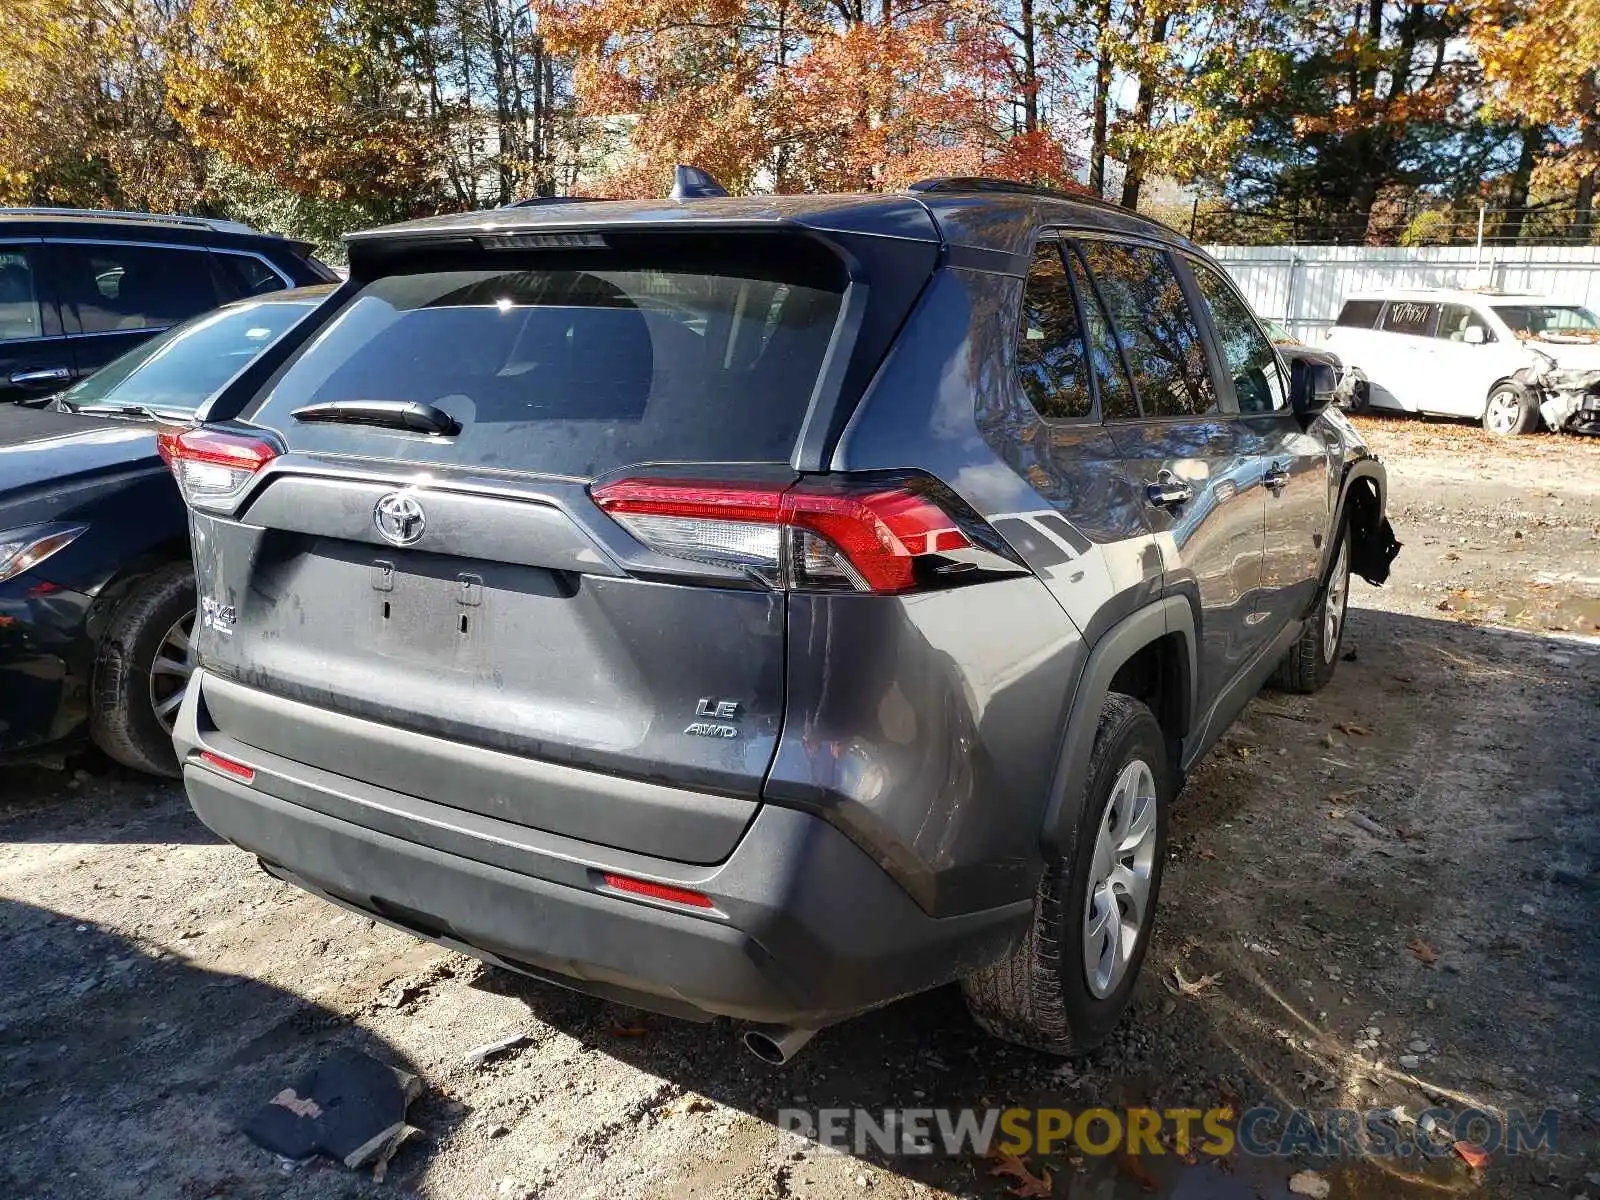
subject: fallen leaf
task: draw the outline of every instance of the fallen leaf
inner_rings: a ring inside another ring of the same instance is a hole
[[[606,1030],[609,1036],[622,1038],[638,1038],[646,1035],[647,1030],[643,1025],[612,1025]]]
[[[1340,722],[1335,725],[1336,729],[1349,735],[1366,736],[1371,735],[1372,730],[1359,724],[1344,722]]]
[[[1214,860],[1217,856],[1210,848],[1202,848],[1199,852],[1199,857],[1206,860]]]
[[[1292,1194],[1311,1197],[1315,1200],[1325,1200],[1331,1193],[1331,1184],[1324,1176],[1312,1170],[1302,1170],[1291,1177],[1288,1183],[1288,1189]]]
[[[1252,747],[1241,745],[1234,746],[1235,754],[1241,759],[1247,759],[1254,755],[1254,751]]]
[[[1119,1158],[1119,1165],[1123,1172],[1136,1182],[1142,1190],[1148,1193],[1156,1193],[1159,1189],[1159,1183],[1146,1169],[1138,1156],[1130,1153],[1123,1153]]]
[[[1431,946],[1420,938],[1416,938],[1405,947],[1410,951],[1423,963],[1431,965],[1439,960],[1439,954]]]
[[[1016,1186],[1008,1189],[1010,1195],[1020,1197],[1047,1198],[1052,1195],[1052,1179],[1048,1168],[1041,1169],[1041,1176],[1034,1176],[1026,1164],[1026,1159],[1003,1153],[997,1156],[997,1165],[989,1171],[990,1176],[1014,1178],[1017,1182]]]
[[[1204,974],[1192,981],[1185,979],[1179,966],[1174,965],[1171,970],[1172,979],[1166,982],[1167,989],[1175,995],[1196,996],[1220,982],[1221,974]]]
[[[1468,1141],[1461,1140],[1454,1143],[1453,1148],[1458,1155],[1473,1169],[1481,1169],[1489,1163],[1491,1155],[1483,1148]]]

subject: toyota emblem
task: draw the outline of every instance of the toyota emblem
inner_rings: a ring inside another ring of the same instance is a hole
[[[375,528],[385,540],[397,546],[411,545],[419,540],[426,526],[426,518],[421,506],[411,493],[404,491],[387,493],[376,502],[373,517]]]

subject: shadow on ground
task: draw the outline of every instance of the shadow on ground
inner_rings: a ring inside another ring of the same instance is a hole
[[[1135,1166],[1110,1158],[1051,1156],[1057,1195],[1107,1197],[1160,1194],[1192,1200],[1282,1195],[1293,1171],[1313,1165],[1345,1196],[1527,1195],[1532,1187],[1571,1184],[1596,1167],[1597,1065],[1591,1031],[1600,1019],[1600,819],[1595,803],[1600,746],[1600,644],[1367,610],[1352,611],[1351,658],[1318,697],[1263,694],[1195,774],[1176,810],[1159,929],[1130,1017],[1105,1046],[1066,1064],[988,1040],[969,1023],[955,987],[911,999],[823,1032],[790,1066],[774,1071],[738,1049],[733,1025],[692,1026],[644,1016],[645,1037],[608,1037],[618,1010],[556,988],[489,971],[478,985],[522,997],[537,1016],[623,1062],[775,1124],[780,1107],[1122,1106],[1306,1109],[1404,1107],[1413,1119],[1426,1108],[1559,1110],[1557,1153],[1498,1160],[1475,1174],[1448,1147],[1438,1160],[1239,1157],[1188,1168],[1171,1155]],[[1000,1192],[983,1161],[887,1159],[869,1149],[862,1157],[909,1179],[958,1191]],[[1199,997],[1172,994],[1172,968],[1188,979],[1220,975]],[[1269,1141],[1283,1128],[1270,1122],[1256,1127]],[[1411,1041],[1428,1049],[1399,1065]]]
[[[67,916],[12,899],[0,899],[0,1128],[6,1150],[0,1157],[0,1195],[8,1197],[319,1197],[364,1196],[375,1188],[371,1181],[330,1163],[283,1171],[272,1157],[249,1143],[238,1130],[257,1108],[322,1060],[353,1050],[406,1070],[416,1070],[395,1047],[326,1008],[258,980],[200,969],[177,955]],[[412,1106],[412,1117],[436,1136],[447,1136],[461,1115],[461,1107],[435,1095]],[[422,1162],[424,1150],[403,1148],[390,1169],[401,1181]]]
[[[206,844],[220,841],[184,809],[175,810],[170,800],[182,792],[178,782],[148,776],[121,766],[93,749],[70,755],[53,766],[36,763],[0,766],[0,821],[5,827],[0,839],[7,843],[160,844]]]

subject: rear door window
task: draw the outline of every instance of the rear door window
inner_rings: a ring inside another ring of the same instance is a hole
[[[222,299],[213,280],[208,253],[201,249],[65,241],[54,244],[61,304],[75,315],[82,334],[164,328],[215,307]]]
[[[1116,332],[1094,287],[1077,246],[1073,244],[1064,254],[1074,286],[1081,301],[1103,420],[1133,420],[1141,415],[1120,349]]]
[[[368,283],[290,363],[247,419],[278,430],[294,448],[589,477],[639,462],[786,461],[791,454],[826,360],[844,289],[842,264],[827,250],[793,239],[718,238],[716,246],[690,252],[682,245],[651,253],[618,250],[550,252],[468,267],[387,276]],[[462,425],[459,435],[439,439],[385,429],[294,421],[292,413],[302,406],[344,400],[391,400],[423,403],[442,409]]]
[[[1038,246],[1025,288],[1018,351],[1019,372],[1023,389],[1034,408],[1046,419],[1076,419],[1093,415],[1093,393],[1088,376],[1084,343],[1078,321],[1072,286],[1064,269],[1058,243],[1046,240]]]
[[[1195,416],[1217,411],[1218,405],[1202,339],[1171,261],[1164,252],[1148,247],[1085,239],[1081,249],[1118,333],[1140,405],[1146,417]]]
[[[1389,302],[1383,316],[1382,325],[1383,331],[1424,337],[1432,337],[1438,322],[1440,306],[1436,304],[1405,300]]]

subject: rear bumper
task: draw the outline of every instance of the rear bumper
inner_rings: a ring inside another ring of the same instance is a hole
[[[1027,926],[1031,902],[954,917],[931,918],[865,853],[826,821],[796,811],[765,804],[728,858],[713,866],[691,866],[582,842],[383,789],[253,749],[206,727],[203,672],[196,676],[178,723],[177,740],[188,795],[200,819],[221,836],[256,855],[278,876],[411,932],[551,982],[669,1014],[817,1027],[944,982],[1006,953]],[[603,885],[607,871],[692,889],[713,899],[710,911],[622,895]],[[204,748],[248,764],[257,774],[248,785],[192,760]]]

